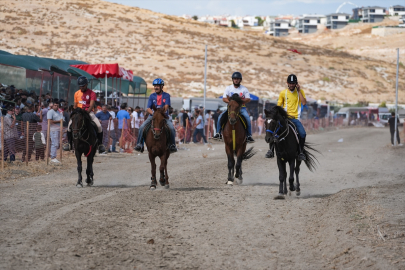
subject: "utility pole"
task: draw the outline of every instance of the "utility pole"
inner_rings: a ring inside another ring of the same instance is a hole
[[[396,94],[395,111],[395,123],[394,140],[394,146],[397,146],[397,120],[399,119],[398,116],[398,88],[399,70],[399,48],[397,48],[397,62],[396,79]]]

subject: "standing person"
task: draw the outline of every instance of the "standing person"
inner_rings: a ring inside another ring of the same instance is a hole
[[[44,105],[41,113],[43,121],[41,122],[42,130],[43,133],[45,137],[45,141],[47,138],[47,131],[48,127],[47,114],[49,110],[53,107],[53,102],[48,103],[44,103]]]
[[[280,93],[277,105],[283,107],[286,112],[292,117],[291,122],[293,122],[296,127],[299,134],[299,149],[298,160],[304,161],[307,158],[303,152],[306,136],[305,130],[302,124],[299,119],[300,118],[302,105],[306,105],[306,99],[304,91],[301,89],[297,79],[297,75],[291,74],[287,78],[287,88]],[[267,158],[274,158],[274,145],[270,144],[270,149],[265,156]]]
[[[140,107],[138,106],[136,106],[134,111],[133,113],[134,129],[134,133],[136,139],[139,135],[140,119]]]
[[[63,118],[62,114],[59,110],[59,104],[55,102],[52,108],[48,111],[47,115],[47,119],[50,120],[50,131],[51,147],[50,156],[51,160],[50,161],[56,164],[60,164],[60,161],[56,159],[57,153],[57,149],[59,148],[60,134],[60,122]]]
[[[108,149],[108,153],[109,152],[117,153],[116,148],[117,139],[115,127],[116,126],[115,121],[116,115],[113,109],[110,105],[108,105],[108,109],[111,116],[111,120],[109,122],[107,130],[109,131],[110,138],[112,139],[112,143],[110,147],[110,149]]]
[[[205,116],[205,133],[207,137],[210,137],[211,134],[211,137],[213,133],[212,132],[212,127],[211,122],[212,124],[211,111],[209,110],[207,110]]]
[[[152,93],[149,98],[147,107],[147,111],[150,115],[148,117],[141,126],[139,130],[139,135],[136,146],[134,150],[139,152],[143,152],[144,148],[144,144],[143,133],[144,127],[152,121],[153,113],[152,109],[153,105],[157,108],[163,108],[168,117],[169,108],[171,104],[170,99],[170,94],[163,91],[164,83],[163,79],[157,78],[153,82],[155,93]],[[170,142],[169,149],[170,153],[177,152],[175,141],[176,132],[174,128],[173,123],[168,119],[166,119],[166,124],[170,131]]]
[[[216,132],[217,134],[217,130],[218,118],[221,113],[221,109],[220,111],[219,107],[213,115],[212,118],[214,121],[215,134]]]
[[[182,119],[184,112],[184,108],[181,108],[180,112],[177,114],[176,119],[178,122],[180,126],[185,128],[185,125],[184,127]]]
[[[200,134],[202,137],[205,144],[207,143],[206,137],[204,134],[204,129],[203,112],[204,111],[203,109],[199,111],[199,114],[196,121],[196,129],[194,130],[193,137],[193,142],[196,143],[197,143],[197,139],[196,138],[197,134]]]
[[[263,117],[261,116],[264,114],[260,113],[258,118],[257,121],[259,132],[259,137],[262,133],[263,128],[264,124],[264,120],[265,121]]]
[[[31,139],[33,135],[36,131],[37,130],[36,125],[38,125],[38,123],[42,122],[42,113],[38,112],[40,116],[38,118],[38,114],[34,113],[34,108],[31,104],[30,106],[26,106],[26,111],[22,116],[22,124],[24,125],[23,129],[25,134],[25,136],[29,136]],[[28,161],[30,161],[34,145],[34,143],[30,140],[28,142]],[[26,148],[25,146],[23,150],[22,160],[24,163],[27,153]],[[28,131],[26,126],[26,121],[27,123],[28,121],[29,125]]]
[[[97,127],[96,131],[97,135],[98,147],[99,153],[105,152],[105,148],[102,143],[103,137],[103,131],[101,125],[99,121],[96,117],[93,111],[97,97],[95,92],[88,88],[88,79],[84,76],[80,76],[77,81],[77,83],[80,89],[75,93],[74,98],[74,109],[79,108],[86,111],[89,115],[93,123],[95,123]],[[73,140],[72,132],[70,128],[72,121],[70,119],[68,126],[67,134],[68,136],[68,142],[63,148],[63,150],[68,151],[72,150],[73,146],[72,144]]]
[[[37,127],[37,132],[35,132],[33,136],[33,140],[35,145],[35,150],[36,154],[35,156],[35,160],[39,160],[40,157],[43,162],[45,155],[45,150],[46,144],[45,137],[41,131],[42,131],[42,127],[43,126],[39,125]]]
[[[183,139],[183,143],[188,143],[190,140],[191,128],[189,116],[187,112],[183,113],[182,112],[181,124],[183,127],[185,131],[184,137]]]
[[[390,119],[388,121],[390,128],[391,140],[392,146],[394,146],[394,142],[395,126],[395,118],[397,122],[397,128],[396,132],[397,140],[399,146],[400,146],[404,145],[400,143],[400,140],[398,127],[400,123],[399,118],[395,116],[395,112],[392,112],[391,115]]]
[[[118,132],[117,134],[120,145],[121,151],[123,151],[124,145],[123,141],[121,141],[122,132],[124,132],[124,137],[125,135],[125,130],[130,128],[130,116],[128,112],[126,110],[126,104],[124,103],[120,105],[121,110],[117,113],[118,125]]]
[[[237,94],[242,98],[243,104],[240,110],[240,114],[246,119],[247,125],[247,137],[246,139],[247,143],[253,143],[255,142],[252,137],[251,122],[250,118],[246,109],[246,105],[245,104],[251,101],[249,92],[247,88],[241,85],[242,79],[242,74],[239,72],[234,72],[232,75],[232,80],[233,84],[227,87],[226,87],[225,91],[223,95],[223,101],[228,104],[233,94]],[[218,117],[217,132],[213,138],[220,140],[222,139],[221,130],[222,128],[220,124],[220,120],[223,114],[223,113]]]
[[[15,144],[18,134],[17,135],[16,119],[14,111],[14,108],[10,106],[10,107],[7,108],[7,113],[3,119],[4,119],[4,155],[3,157],[5,161],[10,153],[10,162],[15,161],[15,155],[16,153]]]
[[[107,109],[107,105],[103,105],[102,108],[102,110],[96,114],[96,116],[100,121],[103,131],[103,144],[104,146],[108,146],[108,139],[109,141],[108,134],[108,130],[109,121],[112,120],[112,116],[111,115],[108,111]],[[100,154],[106,154],[106,152],[104,152]]]

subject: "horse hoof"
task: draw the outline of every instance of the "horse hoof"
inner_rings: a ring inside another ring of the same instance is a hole
[[[159,182],[161,186],[165,186],[165,180],[161,181],[159,181]]]
[[[301,192],[299,191],[297,191],[296,194],[296,196],[300,196]]]
[[[150,190],[155,190],[157,188],[154,186],[150,186]]]
[[[82,183],[78,183],[77,182],[76,187],[83,187],[83,184]]]
[[[289,190],[288,195],[291,196],[291,191],[290,192]]]
[[[170,187],[170,185],[168,184],[164,186],[166,187],[164,188],[169,189]]]
[[[285,196],[283,194],[279,193],[278,195],[273,198],[276,200],[284,200],[285,198]]]
[[[228,180],[227,185],[231,185],[232,186],[233,185],[233,181],[229,181]]]

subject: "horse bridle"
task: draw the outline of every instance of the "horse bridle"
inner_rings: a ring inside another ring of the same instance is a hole
[[[231,114],[235,114],[236,120],[238,120],[240,113],[240,108],[239,106],[239,111],[237,113],[234,111],[229,111],[229,104],[228,106],[228,120],[230,123],[232,125],[230,121],[230,116]]]
[[[151,128],[153,133],[153,135],[156,140],[156,131],[160,131],[162,134],[162,130],[163,130],[165,126],[164,123],[162,128],[155,128],[153,124],[153,123],[154,122],[152,118]]]
[[[285,130],[280,134],[277,134],[283,126],[280,122],[281,121],[277,121],[277,123],[274,129],[275,130],[266,129],[266,132],[268,132],[272,134],[274,138],[276,138],[279,142],[283,140],[288,136],[289,131],[288,124]],[[267,119],[268,123],[269,125],[272,120],[273,122],[273,119]],[[288,133],[285,135],[283,134]]]

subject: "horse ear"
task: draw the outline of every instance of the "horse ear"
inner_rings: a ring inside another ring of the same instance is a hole
[[[155,111],[157,110],[156,106],[154,105],[156,104],[152,104],[152,110]]]

